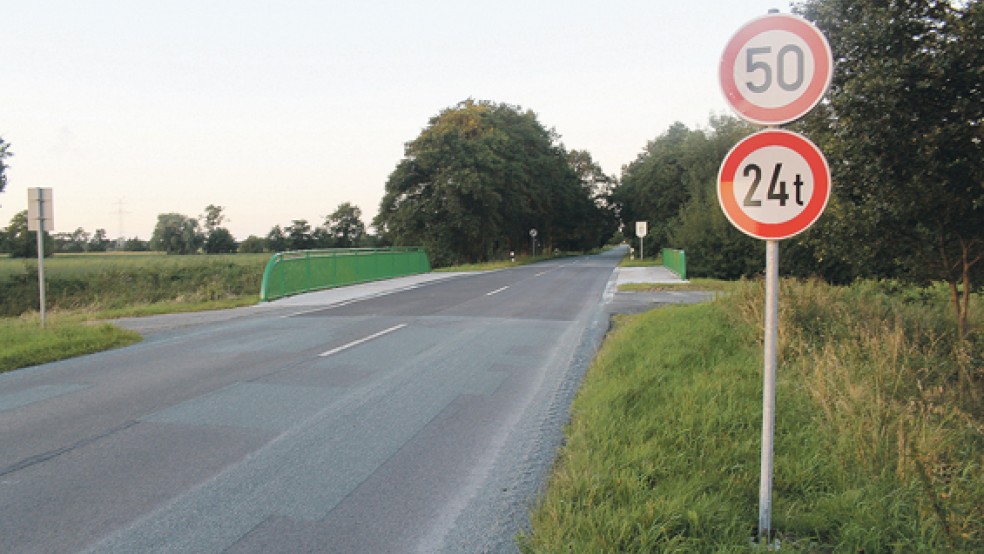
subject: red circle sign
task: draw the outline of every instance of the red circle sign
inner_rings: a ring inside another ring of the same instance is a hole
[[[786,14],[772,14],[755,19],[745,25],[730,39],[722,55],[719,68],[719,77],[723,92],[729,104],[741,117],[753,123],[763,125],[781,125],[800,118],[816,106],[828,89],[833,75],[833,61],[830,46],[823,34],[811,23],[797,16]]]
[[[744,233],[759,239],[776,240],[788,238],[800,233],[812,225],[824,211],[830,195],[831,184],[829,167],[823,154],[811,141],[796,133],[780,130],[765,130],[743,139],[726,156],[719,171],[717,188],[719,203],[729,221]]]

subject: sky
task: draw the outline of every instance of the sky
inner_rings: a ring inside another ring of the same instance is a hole
[[[228,230],[239,240],[303,218],[316,227],[344,201],[359,206],[368,225],[377,212],[387,178],[404,155],[404,144],[415,139],[437,113],[469,98],[516,105],[536,113],[541,124],[556,131],[567,149],[587,150],[608,174],[616,174],[677,120],[692,128],[706,126],[710,116],[731,113],[718,84],[717,69],[725,44],[742,25],[774,8],[791,11],[786,0],[609,0],[601,1],[335,0],[34,0],[5,3],[0,13],[0,136],[12,146],[7,191],[0,194],[0,228],[27,205],[27,188],[53,188],[55,232],[106,229],[108,236],[150,238],[158,214],[175,212],[198,218],[209,204],[223,206]]]

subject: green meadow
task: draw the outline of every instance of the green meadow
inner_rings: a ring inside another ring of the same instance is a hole
[[[58,254],[44,261],[48,310],[98,311],[164,303],[189,303],[224,300],[234,298],[258,300],[263,270],[269,258],[268,254],[250,254],[171,256],[154,253],[111,253],[107,254]],[[0,262],[0,317],[11,317],[38,310],[38,268],[36,260],[2,258]]]
[[[57,360],[126,345],[141,340],[139,335],[99,321],[112,318],[225,308],[253,304],[258,301],[263,270],[270,255],[258,254],[171,256],[156,253],[89,253],[85,254],[58,254],[45,260],[46,301],[47,311],[46,326],[42,330],[38,313],[39,292],[37,260],[0,258],[0,372]]]
[[[961,341],[955,337],[953,318],[943,288],[911,289],[888,283],[862,283],[848,288],[788,280],[782,283],[772,524],[783,552],[984,552],[984,375],[980,334]],[[532,529],[518,538],[523,553],[750,552],[757,526],[761,423],[763,287],[759,282],[740,282],[711,304],[661,308],[641,315],[619,318],[589,371],[573,405],[565,440],[548,486],[532,513]],[[981,303],[977,297],[972,308],[976,329],[981,329]]]

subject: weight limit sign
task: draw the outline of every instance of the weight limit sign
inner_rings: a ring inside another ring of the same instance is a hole
[[[830,195],[830,171],[825,157],[813,143],[799,134],[782,130],[766,130],[750,136],[740,142],[728,153],[719,171],[717,189],[719,202],[725,215],[734,226],[750,236],[765,240],[779,240],[795,236],[810,227],[824,211]]]

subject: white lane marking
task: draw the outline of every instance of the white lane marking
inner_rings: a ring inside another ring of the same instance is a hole
[[[403,328],[408,325],[404,323],[395,326],[373,334],[358,340],[346,344],[327,351],[320,354],[319,357],[327,357],[356,346],[375,339]]]
[[[504,286],[504,287],[497,289],[486,294],[486,296],[491,296],[497,294],[506,290],[510,287],[508,286]]]
[[[619,272],[615,268],[606,284],[606,286],[603,295],[603,300],[604,304],[611,304],[617,291],[618,276]]]
[[[307,310],[300,311],[285,315],[279,316],[280,319],[285,319],[333,309],[364,301],[373,299],[392,294],[411,290],[422,287],[421,283],[388,291],[377,293],[342,301],[332,304],[321,306]]]
[[[561,269],[572,265],[577,262],[571,262],[569,263],[561,264],[550,268],[543,271],[534,275],[535,277],[539,277],[547,273]]]

